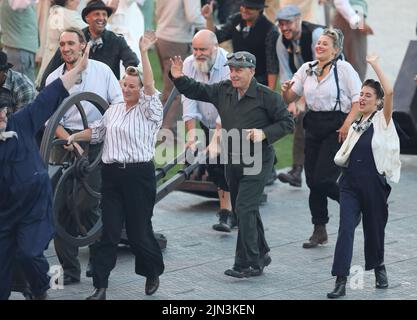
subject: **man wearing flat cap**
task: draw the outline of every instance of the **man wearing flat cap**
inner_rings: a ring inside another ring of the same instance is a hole
[[[105,5],[103,1],[99,0],[91,0],[82,11],[82,19],[89,25],[82,30],[86,38],[87,42],[91,43],[90,58],[107,64],[112,70],[117,79],[120,79],[120,61],[122,61],[124,67],[133,66],[137,67],[139,63],[138,57],[131,49],[122,35],[116,34],[106,29],[107,21],[113,12],[112,8]],[[46,78],[64,62],[61,57],[59,48],[48,65],[42,77],[41,83],[39,87],[40,89],[44,87]]]
[[[272,144],[277,140],[293,130],[293,120],[281,96],[258,82],[255,78],[256,57],[245,50],[228,54],[226,64],[230,69],[230,79],[213,84],[205,84],[183,75],[183,61],[178,56],[171,59],[172,64],[170,76],[179,92],[191,99],[212,103],[218,111],[222,122],[222,151],[227,154],[226,161],[226,177],[231,196],[232,207],[238,218],[238,235],[234,267],[225,271],[226,275],[239,278],[257,276],[261,275],[264,267],[270,264],[271,259],[268,253],[270,250],[265,239],[264,231],[259,210],[260,199],[268,176],[272,169],[274,158],[274,151]],[[254,154],[260,157],[248,165],[245,160],[250,152],[256,148],[260,151]],[[256,160],[260,160],[260,169],[256,172],[250,172],[256,165]],[[239,133],[237,142],[232,137],[232,143],[228,143],[231,135],[235,136],[235,132]]]
[[[300,66],[305,62],[315,60],[315,46],[319,38],[323,31],[323,27],[306,21],[302,21],[302,16],[299,7],[295,5],[286,5],[279,10],[276,17],[276,23],[279,28],[281,33],[276,44],[276,52],[278,57],[280,69],[280,82],[283,83],[288,80],[291,80],[293,76]],[[277,178],[284,183],[288,183],[292,186],[297,187],[301,187],[302,183],[302,179],[301,175],[304,167],[304,135],[303,122],[305,105],[304,98],[300,98],[297,102],[293,102],[288,105],[288,109],[297,119],[294,132],[293,149],[293,168],[286,173],[280,173]]]
[[[36,92],[35,88],[33,84],[28,77],[21,73],[15,71],[11,69],[14,66],[8,62],[8,58],[6,53],[0,51],[0,100],[6,100],[10,101],[9,108],[9,113],[13,113],[17,111],[24,105],[30,102],[35,98]]]

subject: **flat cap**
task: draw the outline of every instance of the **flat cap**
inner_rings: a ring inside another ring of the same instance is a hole
[[[287,5],[278,11],[276,18],[276,20],[284,20],[288,21],[292,20],[297,17],[302,15],[301,14],[300,9],[295,5]]]
[[[256,66],[256,57],[252,54],[246,51],[240,51],[233,53],[229,53],[227,56],[227,61],[224,66],[229,66],[238,67],[243,68],[241,67],[255,68]]]

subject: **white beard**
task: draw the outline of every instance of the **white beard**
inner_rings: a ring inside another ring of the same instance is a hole
[[[195,68],[199,71],[203,73],[209,73],[212,66],[211,65],[211,61],[207,60],[203,62],[202,62],[195,60],[193,62],[194,69]]]
[[[16,132],[12,131],[4,131],[0,132],[0,141],[6,141],[7,139],[15,137],[18,138],[18,136]]]

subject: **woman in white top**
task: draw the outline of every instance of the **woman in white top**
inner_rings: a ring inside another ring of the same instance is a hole
[[[356,115],[358,108],[358,103],[361,84],[358,74],[348,62],[339,59],[342,50],[343,40],[343,34],[338,29],[325,29],[319,39],[315,47],[315,53],[317,60],[303,64],[295,74],[291,81],[285,81],[282,86],[282,94],[286,103],[292,103],[304,95],[307,111],[303,121],[305,131],[305,167],[306,181],[310,190],[309,199],[309,205],[314,226],[314,231],[308,242],[303,244],[303,248],[313,248],[328,241],[326,226],[329,220],[328,213],[328,198],[339,201],[339,189],[336,182],[340,174],[340,168],[336,166],[333,159],[347,135],[348,130]]]
[[[391,189],[385,178],[397,183],[400,177],[399,140],[392,118],[393,102],[393,89],[377,63],[378,57],[374,55],[367,56],[367,61],[373,68],[381,82],[369,79],[364,82],[360,93],[359,110],[362,114],[360,118],[354,122],[349,131],[348,136],[334,159],[335,163],[343,168],[340,180],[340,223],[332,271],[332,275],[337,277],[334,290],[327,294],[328,298],[337,298],[345,295],[345,289],[352,258],[354,233],[362,212],[363,229],[365,240],[365,271],[374,269],[376,280],[376,288],[384,289],[388,287],[388,281],[384,263],[384,232],[388,217],[388,207],[387,200]]]
[[[152,160],[154,155],[157,133],[162,124],[163,108],[155,89],[152,71],[147,51],[157,41],[153,32],[146,32],[140,41],[141,60],[143,65],[143,77],[141,82],[139,71],[133,67],[128,67],[121,83],[124,99],[124,103],[112,105],[106,111],[102,119],[92,124],[90,128],[72,135],[68,139],[68,143],[83,140],[94,143],[104,141],[103,155],[101,202],[103,226],[102,236],[97,246],[97,253],[93,259],[93,284],[96,290],[87,300],[105,300],[109,276],[116,263],[117,255],[117,248],[124,224],[126,229],[128,240],[135,257],[135,273],[146,277],[145,292],[148,296],[155,293],[159,286],[159,276],[164,272],[164,265],[161,250],[154,236],[151,219],[155,202],[156,190],[155,168]]]

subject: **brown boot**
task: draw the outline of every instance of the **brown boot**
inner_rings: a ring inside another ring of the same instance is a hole
[[[327,243],[328,239],[328,237],[325,225],[314,225],[314,229],[313,233],[308,242],[303,243],[303,248],[313,248],[318,246],[318,244],[323,244]]]
[[[301,187],[302,185],[302,181],[301,174],[303,170],[303,166],[299,165],[293,165],[292,169],[288,172],[286,173],[281,173],[278,175],[278,179],[282,182],[284,183],[288,183],[292,186],[297,187]]]

